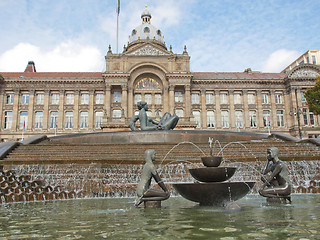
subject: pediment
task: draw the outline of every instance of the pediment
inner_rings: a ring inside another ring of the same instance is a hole
[[[126,55],[131,56],[166,56],[171,55],[168,52],[161,50],[157,48],[150,44],[147,44],[139,48],[134,50],[131,52],[126,54]]]
[[[293,79],[316,79],[319,75],[320,77],[320,69],[318,66],[309,64],[307,65],[301,65],[295,68],[288,74],[288,78]]]

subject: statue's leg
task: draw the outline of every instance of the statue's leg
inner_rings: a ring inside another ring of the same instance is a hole
[[[170,195],[169,192],[165,192],[161,190],[153,189],[148,189],[143,195],[141,199],[143,201],[157,201],[164,200],[168,199]]]
[[[277,187],[273,187],[261,189],[259,192],[259,194],[265,197],[272,197],[276,198],[289,197],[291,193],[291,185],[287,184],[286,185]]]
[[[174,115],[169,119],[168,120],[168,121],[164,123],[162,127],[163,127],[164,130],[169,130],[174,129],[177,124],[179,119],[178,116]]]

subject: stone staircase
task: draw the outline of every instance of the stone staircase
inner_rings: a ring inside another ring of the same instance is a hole
[[[167,163],[174,161],[188,161],[194,163],[200,162],[200,156],[209,155],[210,151],[209,144],[193,144],[188,142],[177,145],[168,143],[162,144],[68,144],[61,144],[54,142],[46,141],[39,144],[21,145],[11,152],[1,161],[1,165],[42,164],[64,164],[68,163],[87,164],[93,163],[106,164],[144,164],[144,153],[146,149],[155,149],[157,154],[157,163],[163,160]],[[286,161],[320,160],[320,147],[310,143],[304,143],[284,142],[267,139],[268,140],[258,141],[230,143],[221,143],[222,150],[216,145],[213,150],[213,155],[222,155],[226,161],[239,162],[264,161],[266,158],[266,150],[270,147],[278,147],[280,152],[280,159]]]

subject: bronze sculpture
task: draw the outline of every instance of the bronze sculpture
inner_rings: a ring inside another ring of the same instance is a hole
[[[259,192],[260,195],[268,198],[281,198],[285,201],[287,200],[291,203],[291,198],[290,196],[291,192],[291,188],[292,188],[288,169],[286,164],[278,158],[279,153],[279,149],[275,147],[272,147],[267,150],[267,158],[266,163],[262,171],[262,175],[261,180],[264,182]]]
[[[154,162],[156,158],[156,154],[155,150],[151,149],[149,149],[145,151],[145,160],[146,162],[143,168],[141,179],[138,185],[137,189],[137,193],[138,199],[135,204],[135,206],[139,206],[142,202],[151,201],[160,201],[165,200],[169,198],[170,194],[168,190],[163,182],[160,177],[153,163]],[[152,177],[156,181],[161,188],[163,190],[161,190],[150,188]]]
[[[166,112],[160,120],[161,121],[158,121],[150,117],[148,117],[146,112],[148,111],[148,105],[145,101],[141,101],[137,103],[137,105],[139,110],[139,114],[134,116],[130,119],[129,126],[132,131],[134,131],[138,130],[138,129],[135,124],[139,119],[140,123],[140,129],[143,131],[164,130],[169,130],[174,129],[178,122],[179,118],[176,114],[172,115],[170,113]]]

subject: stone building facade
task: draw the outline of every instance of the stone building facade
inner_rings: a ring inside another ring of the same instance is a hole
[[[129,40],[122,53],[113,53],[110,46],[106,56],[106,72],[37,72],[33,62],[29,62],[24,72],[0,72],[0,141],[16,140],[37,134],[45,134],[49,136],[76,133],[129,130],[128,125],[129,120],[137,111],[136,102],[143,100],[149,103],[149,116],[159,118],[166,112],[175,113],[181,118],[176,129],[195,129],[241,131],[249,131],[262,133],[281,132],[304,137],[317,137],[320,133],[320,118],[309,111],[303,92],[314,85],[316,77],[320,75],[320,67],[316,64],[301,64],[284,73],[262,73],[247,69],[243,72],[190,72],[190,57],[185,46],[183,53],[173,53],[172,48],[167,49],[162,32],[151,24],[151,14],[146,10],[141,14],[142,24],[132,31]]]

